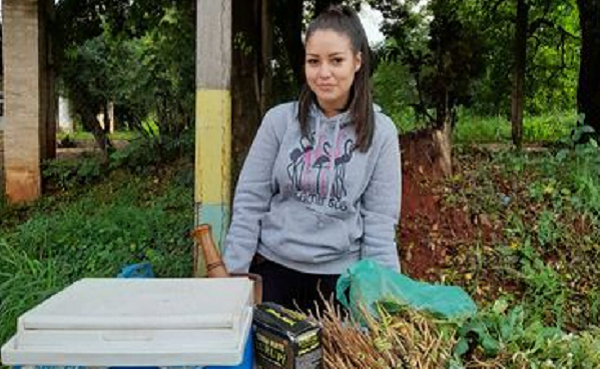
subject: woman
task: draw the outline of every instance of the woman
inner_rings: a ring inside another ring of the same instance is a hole
[[[373,106],[369,82],[369,50],[367,37],[356,13],[348,7],[333,6],[318,16],[308,27],[305,42],[306,57],[304,66],[307,83],[296,102],[279,105],[267,112],[244,164],[235,193],[232,222],[225,243],[224,260],[229,272],[244,273],[249,270],[263,277],[264,301],[272,301],[288,307],[311,308],[321,295],[327,298],[334,292],[337,278],[353,263],[363,258],[370,258],[394,270],[400,270],[395,240],[395,227],[398,221],[400,206],[400,156],[397,131],[392,121]]]

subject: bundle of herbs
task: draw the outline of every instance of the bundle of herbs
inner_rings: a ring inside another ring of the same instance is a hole
[[[600,331],[594,327],[578,333],[567,333],[555,327],[547,327],[538,319],[528,316],[521,305],[509,309],[509,300],[501,299],[471,317],[460,321],[445,320],[394,302],[387,301],[377,306],[378,318],[373,317],[364,309],[359,321],[331,302],[324,302],[324,308],[312,315],[321,325],[325,368],[347,369],[370,368],[520,368],[600,368]]]
[[[373,318],[366,309],[362,309],[362,318],[360,323],[331,302],[324,302],[324,308],[314,315],[323,327],[323,343],[325,367],[342,369],[359,368],[434,368],[443,367],[451,359],[453,347],[455,343],[455,325],[398,304],[387,302],[376,307],[380,318]]]

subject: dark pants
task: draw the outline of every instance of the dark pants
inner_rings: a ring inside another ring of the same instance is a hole
[[[250,272],[258,274],[262,277],[263,289],[263,301],[268,302],[273,302],[294,310],[299,309],[304,312],[308,312],[309,309],[314,312],[316,303],[321,311],[324,309],[323,298],[329,302],[333,295],[334,300],[336,283],[340,275],[334,274],[313,274],[303,273],[283,266],[270,260],[262,259],[261,261],[252,265]],[[338,305],[336,301],[335,306]]]

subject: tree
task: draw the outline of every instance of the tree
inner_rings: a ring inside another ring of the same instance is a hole
[[[585,114],[585,119],[584,123],[594,128],[597,135],[600,135],[600,0],[577,0],[577,4],[579,9],[582,45],[581,43],[581,59],[579,79],[579,85],[577,93],[578,109],[580,113]]]
[[[304,0],[287,0],[285,1],[279,1],[275,2],[273,8],[275,25],[277,29],[276,35],[281,38],[280,44],[285,48],[286,55],[280,55],[285,58],[284,65],[292,70],[295,84],[298,86],[302,84],[304,80],[302,65],[304,61],[304,48],[301,36],[302,34],[302,29],[304,9]]]
[[[523,134],[523,115],[524,107],[523,102],[524,94],[523,87],[525,76],[527,49],[527,30],[529,14],[529,5],[526,0],[517,0],[517,9],[514,42],[514,55],[512,75],[513,85],[512,89],[511,110],[512,139],[516,147],[520,150],[522,146]]]
[[[103,109],[107,98],[115,104],[115,109],[128,126],[146,133],[147,129],[143,122],[149,118],[153,120],[160,134],[155,136],[159,150],[171,138],[177,138],[194,124],[195,76],[195,1],[187,0],[174,1],[169,0],[61,0],[56,5],[56,19],[52,28],[55,58],[58,68],[58,74],[66,91],[77,101],[73,104],[85,127],[93,133],[100,147],[110,147],[110,142],[95,118],[96,114]]]
[[[98,147],[107,155],[112,146],[107,134],[107,125],[104,130],[95,116],[106,107],[113,97],[112,74],[112,66],[107,43],[105,37],[102,35],[87,41],[79,47],[70,47],[62,61],[62,72],[60,77],[63,93],[71,101],[73,112],[79,119],[85,129],[93,133]]]
[[[268,15],[262,13],[269,11],[267,0],[248,0],[243,2],[237,1],[232,2],[232,35],[233,39],[232,58],[232,83],[231,87],[232,97],[232,162],[233,178],[237,181],[237,174],[241,167],[260,123],[262,115],[267,106],[270,81],[270,57],[269,53],[271,38],[262,35],[269,32],[271,19]]]
[[[511,109],[522,105],[523,113],[517,115],[548,113],[548,111],[563,111],[573,109],[576,103],[575,95],[577,72],[579,60],[578,14],[574,0],[524,0],[519,8],[518,1],[501,1],[465,0],[465,6],[470,8],[469,16],[482,32],[485,43],[486,70],[482,77],[475,83],[473,105],[474,112],[483,115],[500,115],[510,117],[520,110]],[[518,85],[522,85],[522,94],[515,89]],[[517,57],[523,61],[521,66],[517,67]],[[515,83],[518,79],[523,83]],[[516,25],[520,19],[520,26]]]
[[[87,130],[93,133],[98,146],[106,155],[108,149],[112,146],[105,132],[96,118],[96,114],[100,112],[106,97],[107,93],[104,89],[107,83],[108,63],[104,58],[106,50],[102,37],[105,30],[111,26],[107,23],[111,20],[115,26],[123,23],[123,19],[128,2],[124,0],[106,0],[102,1],[86,0],[60,0],[54,4],[54,20],[50,26],[52,37],[52,57],[59,82],[64,92],[71,98],[73,108]],[[94,81],[95,73],[100,74],[95,86],[90,86],[88,82]]]
[[[564,60],[565,51],[564,46],[566,36],[574,37],[561,24],[568,16],[572,9],[572,1],[554,0],[517,0],[515,27],[513,66],[513,72],[512,76],[513,84],[511,117],[513,142],[517,148],[521,149],[523,140],[524,82],[528,62],[527,55],[527,45],[529,39],[536,40],[532,49],[534,55],[538,53],[542,45],[541,39],[545,33],[552,33],[562,47],[560,58]],[[534,15],[530,22],[530,14]]]
[[[382,11],[385,21],[381,31],[389,38],[386,55],[393,59],[397,59],[407,66],[414,80],[417,99],[412,105],[416,113],[425,118],[431,128],[431,136],[438,153],[434,161],[444,175],[452,172],[451,157],[451,134],[457,118],[456,110],[459,105],[469,105],[471,96],[471,85],[483,70],[482,47],[482,40],[475,25],[463,16],[464,8],[461,1],[450,1],[434,0],[429,3],[424,14],[418,14],[417,1],[407,1],[402,3],[390,0],[373,3],[375,7]],[[428,24],[426,19],[432,19]],[[423,26],[426,33],[422,32]]]
[[[195,61],[196,39],[194,18],[189,14],[192,10],[185,2],[175,6],[168,6],[162,9],[163,13],[158,23],[146,31],[140,39],[144,49],[144,56],[142,62],[146,68],[141,71],[147,79],[145,88],[150,104],[146,113],[155,115],[157,125],[160,131],[160,137],[177,138],[185,131],[194,128],[195,110]]]
[[[479,113],[498,115],[509,111],[512,128],[512,136],[514,145],[521,148],[523,136],[523,118],[525,110],[534,115],[553,107],[557,110],[566,110],[573,106],[574,101],[567,98],[571,89],[575,67],[569,56],[574,55],[578,45],[578,40],[571,32],[574,14],[574,0],[519,0],[508,2],[499,0],[492,2],[477,0],[470,0],[473,16],[485,36],[486,46],[487,72],[483,80],[478,83],[476,107]],[[506,99],[510,95],[510,102]],[[510,43],[513,47],[507,48]],[[508,74],[511,78],[505,79]]]

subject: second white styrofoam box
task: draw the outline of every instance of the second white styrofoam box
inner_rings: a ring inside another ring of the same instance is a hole
[[[204,279],[191,278],[187,279],[84,279],[75,283],[24,314],[18,319],[16,335],[2,348],[2,361],[4,365],[154,366],[181,366],[236,365],[240,363],[252,321],[253,290],[251,280],[242,278]]]

